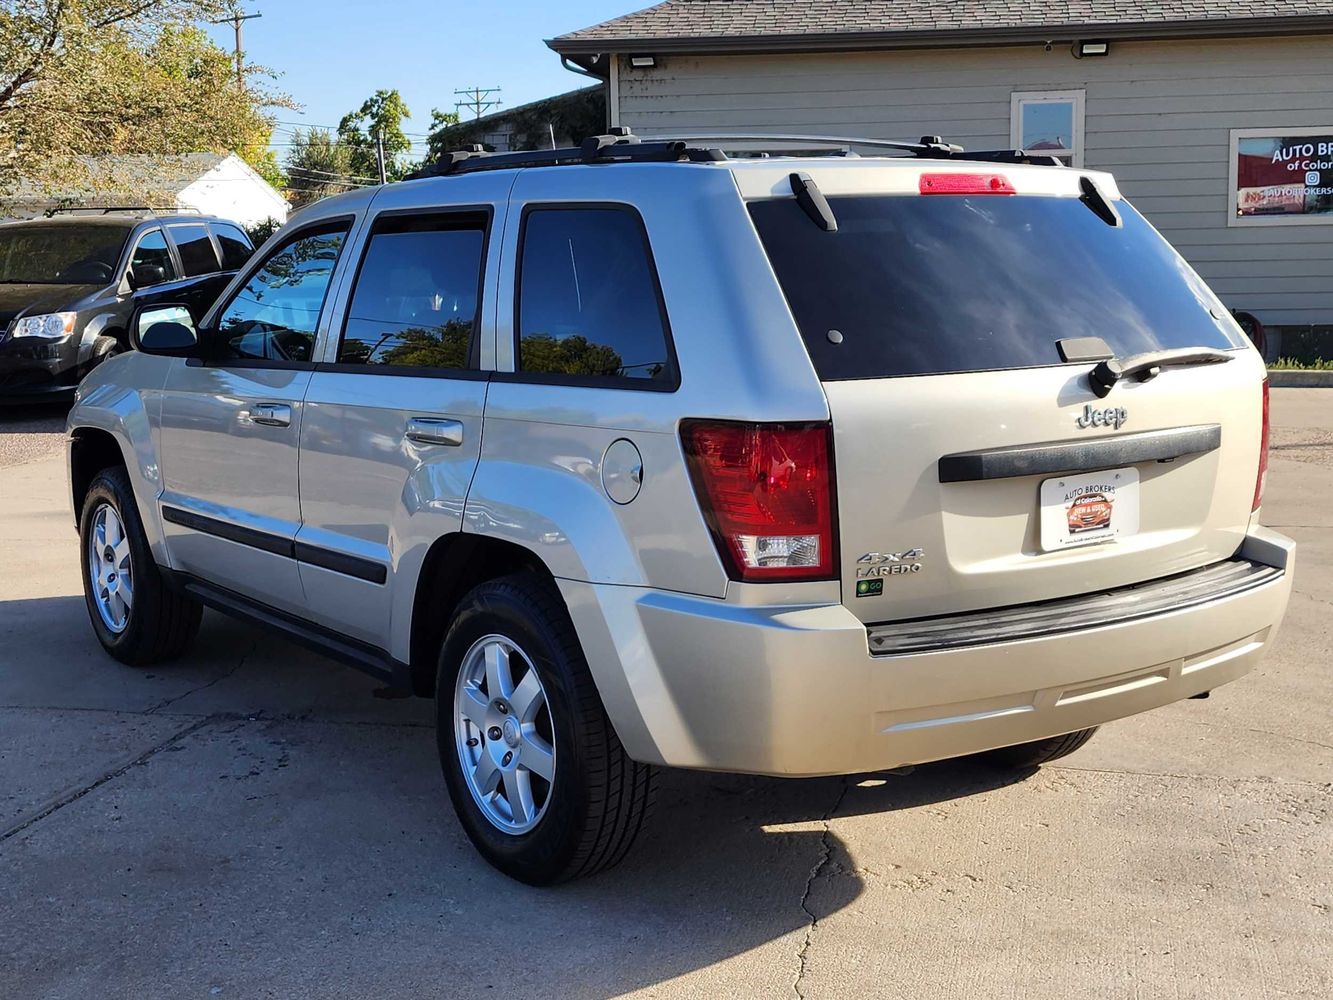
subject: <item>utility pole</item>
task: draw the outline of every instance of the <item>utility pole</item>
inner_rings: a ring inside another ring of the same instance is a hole
[[[480,118],[487,110],[499,106],[502,102],[499,98],[491,99],[491,95],[500,93],[501,89],[499,86],[491,88],[474,87],[470,89],[456,90],[455,95],[465,99],[456,101],[456,111],[461,108],[466,108],[473,112],[474,119]]]
[[[248,20],[263,17],[262,13],[242,14],[238,13],[233,16],[209,22],[215,24],[232,24],[235,32],[235,55],[238,89],[244,89],[243,62],[243,22]]]
[[[387,173],[382,130],[376,129],[374,134],[376,149],[376,155],[379,179],[380,184],[387,184]]]

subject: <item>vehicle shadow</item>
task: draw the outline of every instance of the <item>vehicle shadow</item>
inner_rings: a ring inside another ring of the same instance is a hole
[[[746,996],[791,989],[810,924],[854,904],[871,878],[895,868],[893,857],[858,858],[826,820],[881,814],[989,792],[1025,777],[962,761],[923,766],[908,774],[794,780],[662,771],[656,815],[628,859],[610,873],[552,889],[531,889],[492,871],[472,850],[449,808],[435,753],[429,702],[378,697],[374,680],[221,617],[208,615],[196,650],[177,664],[144,671],[107,659],[88,629],[81,596],[0,602],[0,707],[38,712],[65,709],[91,725],[106,712],[196,715],[213,720],[154,763],[101,786],[95,799],[116,802],[118,839],[102,848],[78,810],[40,821],[25,838],[24,854],[45,850],[41,826],[67,824],[52,857],[15,869],[15,917],[22,926],[51,927],[45,868],[58,863],[83,894],[71,926],[23,946],[45,985],[61,992],[79,985],[78,955],[117,954],[121,926],[110,915],[128,908],[150,927],[171,927],[162,940],[142,934],[131,964],[108,959],[95,970],[105,985],[133,987],[136,969],[166,969],[154,995],[185,995],[205,973],[228,985],[228,995],[310,995],[318,983],[339,982],[338,995],[497,995],[611,998],[707,970],[707,985],[676,984],[682,995]],[[217,941],[228,941],[227,974],[203,972]],[[287,961],[293,939],[301,942],[301,962]],[[183,909],[203,893],[207,910]],[[489,955],[513,956],[498,964],[477,959]]]

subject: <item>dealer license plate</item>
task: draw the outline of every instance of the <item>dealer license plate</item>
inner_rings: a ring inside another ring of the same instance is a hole
[[[1048,551],[1108,541],[1135,534],[1139,529],[1139,475],[1137,469],[1126,468],[1100,472],[1053,478],[1043,481],[1040,488],[1040,541],[1042,549]]]

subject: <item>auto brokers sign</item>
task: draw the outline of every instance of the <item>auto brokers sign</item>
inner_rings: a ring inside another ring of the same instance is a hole
[[[1333,224],[1333,126],[1314,129],[1232,129],[1230,147],[1229,226]]]

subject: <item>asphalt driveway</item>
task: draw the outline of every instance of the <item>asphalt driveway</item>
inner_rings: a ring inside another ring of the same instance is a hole
[[[1333,991],[1333,507],[1333,390],[1274,391],[1275,444],[1265,520],[1301,540],[1295,597],[1275,650],[1255,674],[1212,695],[1107,727],[1085,750],[1036,773],[1003,781],[966,763],[931,765],[907,775],[796,781],[669,773],[652,830],[620,869],[555,891],[527,889],[493,872],[471,851],[444,797],[427,703],[386,697],[371,679],[209,613],[195,653],[179,664],[142,672],[105,658],[90,632],[80,594],[77,557],[53,415],[34,429],[0,412],[0,998],[612,997],[1195,998],[1329,997]]]

